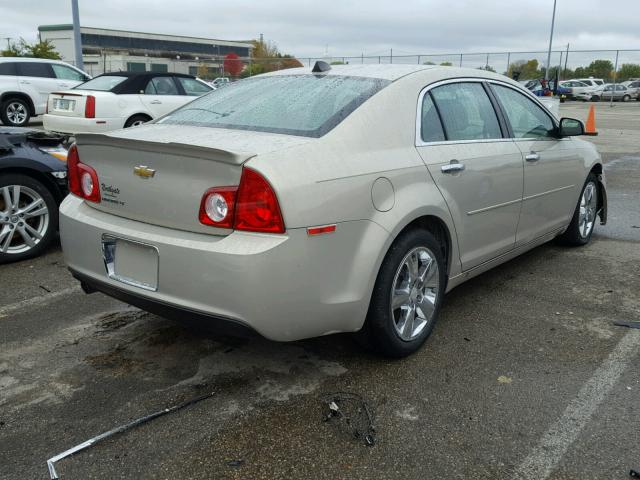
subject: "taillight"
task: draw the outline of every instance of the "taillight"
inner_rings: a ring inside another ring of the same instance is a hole
[[[95,118],[95,97],[91,95],[87,95],[89,96],[86,96],[85,111],[85,118]]]
[[[216,226],[222,228],[233,228],[235,204],[236,194],[238,187],[216,187],[206,191],[202,199],[200,207],[199,216],[200,222],[206,225]]]
[[[248,168],[243,168],[240,184],[237,195],[234,228],[238,230],[275,233],[284,233],[285,229],[277,198],[273,189],[266,179],[257,172]]]
[[[218,187],[207,190],[203,196],[200,207],[199,219],[202,224],[245,231],[273,233],[285,233],[285,228],[283,219],[275,192],[267,180],[254,170],[247,168],[243,168],[239,187]]]
[[[96,171],[91,167],[80,162],[76,145],[74,143],[69,149],[67,157],[69,191],[73,194],[79,197],[92,202],[99,203],[101,199],[98,179]]]

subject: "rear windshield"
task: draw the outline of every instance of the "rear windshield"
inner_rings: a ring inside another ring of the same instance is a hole
[[[324,75],[294,75],[290,76],[266,76],[253,78],[231,83],[224,87],[207,94],[169,114],[157,122],[165,124],[178,124],[269,132],[311,137],[320,137],[332,129],[370,97],[390,83],[388,80],[370,78]]]
[[[75,89],[86,90],[109,91],[127,79],[129,77],[121,76],[116,76],[106,75],[104,76],[99,76],[88,81],[75,87]]]

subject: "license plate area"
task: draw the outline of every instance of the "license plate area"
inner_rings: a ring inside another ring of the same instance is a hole
[[[74,110],[76,101],[75,100],[67,99],[56,98],[55,100],[54,98],[54,110],[63,111],[72,111]]]
[[[108,277],[125,284],[151,291],[157,291],[158,285],[159,254],[156,247],[136,241],[115,237],[108,235],[103,235],[102,240],[103,257]]]

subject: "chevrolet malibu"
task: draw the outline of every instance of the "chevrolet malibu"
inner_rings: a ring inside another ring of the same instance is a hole
[[[592,144],[576,137],[585,133],[580,120],[554,118],[531,93],[506,77],[484,71],[446,67],[395,65],[335,66],[319,62],[311,69],[290,69],[246,79],[210,93],[148,125],[104,134],[81,134],[68,154],[70,194],[60,208],[61,237],[67,264],[86,292],[98,291],[166,317],[203,322],[220,331],[252,330],[272,340],[289,341],[339,332],[356,332],[361,342],[387,356],[406,356],[420,347],[433,330],[445,293],[468,279],[554,238],[572,246],[589,243],[598,216],[604,225],[607,209],[604,173],[600,157]]]

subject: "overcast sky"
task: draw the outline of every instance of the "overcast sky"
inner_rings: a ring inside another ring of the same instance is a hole
[[[394,48],[394,55],[427,53],[499,51],[516,50],[543,50],[547,48],[553,0],[417,0],[387,1],[319,0],[311,2],[299,0],[80,0],[81,25],[87,26],[226,39],[249,39],[264,34],[265,38],[276,42],[282,52],[302,56],[323,56],[326,47],[331,56],[387,54],[390,48]],[[558,0],[554,46],[571,44],[571,49],[640,49],[640,0]],[[0,36],[35,40],[37,33],[37,25],[71,23],[71,0],[0,0]]]

